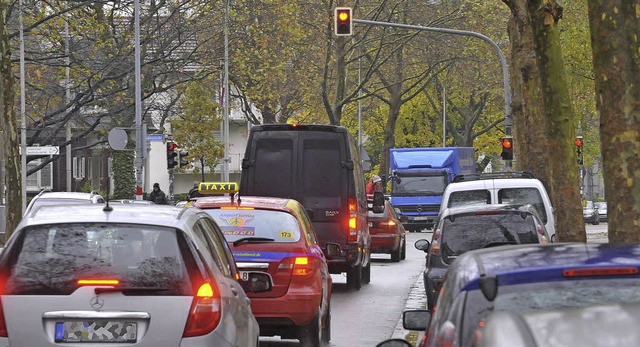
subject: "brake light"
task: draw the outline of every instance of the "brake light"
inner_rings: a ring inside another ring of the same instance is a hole
[[[254,210],[254,208],[253,207],[249,207],[231,206],[223,206],[219,208],[222,210]]]
[[[639,273],[638,268],[634,267],[611,267],[607,268],[599,268],[577,269],[573,269],[563,270],[563,277],[577,277],[600,276],[606,276],[629,275],[634,275]]]
[[[2,302],[1,295],[4,294],[4,281],[3,279],[0,283],[0,337],[8,337],[8,333],[4,314]]]
[[[276,270],[276,274],[289,273],[294,276],[304,276],[309,275],[313,273],[314,265],[314,258],[304,257],[296,257],[294,258],[287,258],[283,259]]]
[[[435,346],[440,347],[452,347],[455,339],[456,331],[455,326],[450,321],[446,321],[443,325],[437,335],[435,341]]]
[[[183,337],[188,337],[199,336],[210,333],[217,327],[221,319],[221,302],[220,293],[217,286],[208,282],[204,282],[198,289],[196,294],[193,299],[189,314],[183,335]]]
[[[357,213],[357,200],[354,198],[348,198],[349,217],[348,224],[348,229],[347,242],[356,242],[358,237]]]
[[[388,220],[384,221],[380,221],[378,225],[382,228],[386,228],[393,229],[395,228],[397,224],[396,223],[394,220]]]
[[[115,279],[79,279],[77,282],[78,285],[117,285],[119,284],[119,280]]]

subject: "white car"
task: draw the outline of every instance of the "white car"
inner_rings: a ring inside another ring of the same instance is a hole
[[[39,194],[32,198],[25,211],[25,215],[30,211],[38,207],[48,205],[52,205],[56,206],[60,205],[79,204],[96,204],[105,203],[104,197],[94,192],[89,193],[83,192],[54,192],[43,190]]]
[[[459,206],[481,204],[512,204],[519,205],[530,204],[536,209],[552,241],[555,241],[555,223],[552,204],[544,185],[529,172],[500,172],[496,173],[489,173],[462,175],[456,176],[451,184],[447,186],[444,192],[440,209],[440,214],[446,208]]]

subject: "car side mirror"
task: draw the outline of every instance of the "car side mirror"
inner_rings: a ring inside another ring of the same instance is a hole
[[[412,345],[408,342],[406,340],[400,339],[390,339],[382,342],[376,345],[376,347],[411,347]]]
[[[249,290],[254,293],[257,293],[269,291],[273,288],[273,283],[270,275],[262,272],[249,272],[248,283],[249,281]]]
[[[403,312],[403,325],[404,329],[418,331],[424,331],[430,323],[432,316],[431,312],[428,310],[421,309],[423,310],[409,310]]]
[[[375,213],[383,213],[384,211],[384,203],[385,199],[384,198],[384,194],[381,192],[374,192],[373,196],[373,200],[372,211]]]
[[[414,245],[416,249],[424,251],[426,253],[428,253],[430,248],[430,243],[428,240],[424,239],[418,239],[414,244]]]
[[[327,242],[326,245],[326,253],[327,257],[332,258],[340,255],[341,253],[341,249],[340,244]]]

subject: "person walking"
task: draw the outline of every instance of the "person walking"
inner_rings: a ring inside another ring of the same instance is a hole
[[[187,195],[187,198],[188,200],[198,198],[196,197],[200,197],[203,195],[199,192],[198,185],[199,187],[199,183],[198,181],[194,181],[193,186],[189,191]]]
[[[149,194],[148,200],[153,202],[156,204],[161,204],[166,205],[168,204],[168,200],[166,195],[160,188],[159,183],[154,183],[153,187],[153,191]]]
[[[366,186],[366,194],[372,194],[375,192],[382,192],[382,182],[381,178],[377,175],[373,175],[371,179],[369,181]]]

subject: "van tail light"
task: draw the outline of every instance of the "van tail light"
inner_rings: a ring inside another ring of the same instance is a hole
[[[297,257],[293,258],[285,258],[279,265],[276,271],[276,275],[281,274],[290,274],[293,276],[305,276],[309,275],[313,273],[314,268],[318,268],[315,265],[315,258],[311,257]]]
[[[395,229],[397,225],[395,221],[393,220],[383,220],[385,221],[380,221],[378,225],[379,225],[380,228]]]
[[[446,321],[442,326],[439,330],[440,330],[437,335],[435,341],[435,346],[440,347],[452,347],[454,343],[456,335],[456,330],[454,325],[450,321]]]
[[[348,200],[349,215],[348,224],[348,229],[347,242],[357,242],[358,237],[357,208],[357,200],[351,196]]]
[[[594,268],[572,269],[563,270],[563,277],[581,277],[604,276],[635,275],[639,273],[638,267],[604,267],[602,268]]]
[[[7,329],[6,324],[2,302],[1,295],[4,294],[4,280],[3,280],[1,281],[0,282],[0,337],[8,337],[8,333]]]
[[[221,299],[219,289],[215,283],[204,282],[199,288],[193,300],[183,335],[183,337],[188,337],[199,336],[207,334],[214,330],[218,325],[221,319]]]

